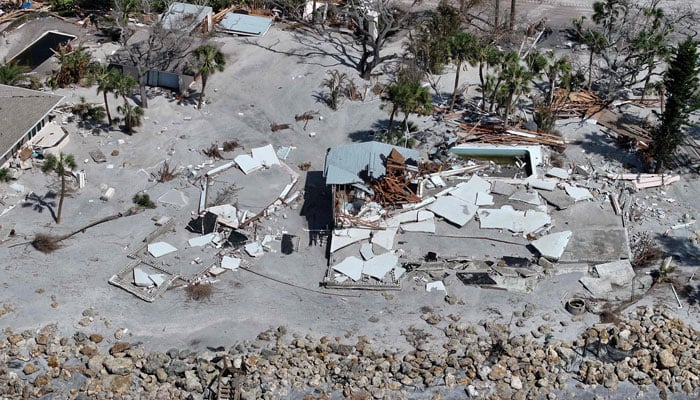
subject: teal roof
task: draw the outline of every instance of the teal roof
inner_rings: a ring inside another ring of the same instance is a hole
[[[418,151],[402,147],[396,146],[374,141],[334,147],[329,150],[326,156],[324,171],[324,175],[326,179],[326,184],[348,184],[364,182],[364,178],[379,178],[385,175],[386,172],[385,163],[382,157],[386,158],[392,149],[396,149],[404,158],[417,161],[419,157]]]
[[[219,27],[226,31],[243,35],[260,36],[266,33],[272,23],[272,19],[264,17],[228,12],[218,24]]]

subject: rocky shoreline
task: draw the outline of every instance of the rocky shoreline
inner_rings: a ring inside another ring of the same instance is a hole
[[[56,324],[48,325],[35,332],[10,333],[0,340],[0,394],[2,398],[83,399],[216,399],[218,383],[226,384],[243,399],[269,399],[290,398],[293,394],[312,399],[345,397],[355,399],[397,399],[416,398],[416,392],[423,392],[426,398],[440,391],[460,391],[471,398],[553,399],[573,379],[588,389],[601,385],[612,391],[625,381],[644,389],[653,384],[662,395],[677,393],[693,397],[700,396],[700,345],[697,332],[667,309],[640,307],[626,318],[611,324],[601,324],[588,328],[572,343],[559,340],[544,332],[539,338],[528,335],[511,336],[507,326],[486,321],[476,325],[460,322],[457,316],[447,317],[442,338],[414,326],[403,333],[412,350],[405,352],[374,349],[371,339],[360,336],[356,339],[305,336],[287,333],[284,327],[260,333],[256,340],[240,343],[228,349],[220,348],[198,353],[185,350],[172,349],[166,352],[148,351],[137,344],[125,341],[121,330],[115,333],[116,342],[107,347],[105,337],[78,331],[71,337],[60,337]],[[426,324],[434,325],[444,320],[438,315],[427,313],[422,316]]]

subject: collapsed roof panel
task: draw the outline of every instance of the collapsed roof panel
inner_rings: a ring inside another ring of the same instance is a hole
[[[419,157],[418,151],[406,148],[400,147],[378,142],[365,142],[331,148],[326,155],[324,174],[326,178],[326,184],[331,185],[338,185],[362,182],[364,178],[380,178],[386,174],[386,169],[384,161],[391,154],[392,150],[396,150],[404,159],[418,161]]]

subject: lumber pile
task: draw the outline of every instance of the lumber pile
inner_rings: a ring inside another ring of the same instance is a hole
[[[479,123],[455,123],[461,129],[456,134],[462,138],[458,143],[475,142],[495,144],[544,145],[563,148],[565,144],[563,139],[556,135],[532,131],[521,128],[512,128],[499,125],[486,125]]]
[[[647,149],[652,140],[651,133],[637,124],[632,124],[624,121],[623,117],[609,110],[602,110],[597,115],[598,119],[596,123],[609,129],[618,135],[625,136],[634,139],[638,148]]]
[[[552,104],[550,107],[556,117],[561,118],[584,117],[590,115],[599,110],[603,103],[601,99],[591,91],[587,90],[576,92],[571,92],[560,88],[555,90]]]
[[[232,12],[236,9],[237,5],[233,5],[228,7],[221,10],[215,14],[213,15],[212,20],[213,24],[215,25],[219,23],[225,16],[228,12]]]
[[[680,181],[680,175],[647,174],[616,174],[610,173],[606,175],[609,179],[620,180],[625,180],[632,181],[637,189],[649,188],[663,186]]]
[[[385,206],[410,203],[419,202],[420,198],[410,186],[411,181],[417,176],[418,170],[417,168],[410,169],[406,162],[405,158],[395,149],[392,150],[386,160],[386,174],[382,178],[372,182],[371,186],[375,193],[375,201]]]

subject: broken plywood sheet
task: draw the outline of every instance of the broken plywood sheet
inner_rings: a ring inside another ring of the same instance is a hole
[[[539,194],[535,191],[529,191],[522,189],[514,193],[509,197],[509,200],[520,201],[528,204],[535,205],[540,205],[541,203],[539,198]]]
[[[531,242],[531,245],[544,257],[551,260],[558,260],[562,255],[572,235],[572,231],[564,231],[543,236],[536,240]]]
[[[149,278],[157,288],[164,284],[167,279],[167,275],[165,274],[152,274],[148,275]]]
[[[478,193],[488,194],[492,185],[475,174],[469,181],[460,184],[448,192],[450,195],[458,198],[469,204],[477,204]],[[487,201],[487,197],[482,195],[482,201]]]
[[[376,256],[364,262],[362,273],[382,281],[386,274],[394,268],[398,262],[398,255],[397,257],[393,251]]]
[[[441,281],[432,281],[434,282],[430,282],[426,283],[426,290],[427,292],[438,291],[446,292],[446,287],[445,287],[443,282]]]
[[[543,180],[530,177],[526,181],[527,185],[532,188],[544,190],[551,191],[555,189],[557,183],[551,180]]]
[[[539,194],[550,204],[560,210],[564,210],[574,204],[574,202],[572,198],[562,190],[556,189],[552,191],[539,191]]]
[[[334,230],[331,238],[331,254],[338,250],[351,244],[370,238],[372,231],[368,229],[352,228],[347,229]]]
[[[568,171],[561,168],[555,167],[549,169],[546,173],[547,176],[550,176],[565,180],[569,178],[569,174]]]
[[[478,216],[481,229],[503,229],[515,232],[531,233],[544,226],[551,223],[551,218],[546,212],[529,210],[525,211],[514,210],[510,205],[506,205],[498,209],[482,209],[478,211]]]
[[[157,258],[173,252],[177,251],[177,248],[166,242],[157,242],[148,244],[147,249],[150,254],[154,257]]]
[[[436,227],[434,219],[430,219],[428,220],[420,221],[418,222],[408,223],[401,225],[401,229],[405,232],[411,232],[432,233],[436,233]]]
[[[468,204],[459,198],[451,196],[445,196],[435,199],[437,200],[426,207],[435,214],[460,227],[464,226],[468,222],[472,219],[477,211],[478,207],[472,204]]]
[[[517,187],[508,183],[500,181],[495,181],[491,190],[491,193],[499,194],[500,195],[509,196],[516,192],[517,188]]]
[[[188,243],[190,247],[199,247],[204,246],[210,243],[214,238],[218,234],[214,233],[210,233],[199,237],[192,238],[188,240]]]
[[[149,274],[139,268],[133,268],[133,282],[135,286],[140,287],[149,287],[153,285],[153,281],[149,278]]]
[[[630,251],[628,243],[628,238],[626,229],[609,227],[598,229],[574,229],[571,239],[559,262],[598,262],[602,263],[617,260],[630,258]]]
[[[248,174],[256,171],[264,167],[259,161],[254,159],[250,156],[246,154],[235,156],[234,160],[244,174]]]
[[[354,256],[351,256],[346,258],[338,264],[332,267],[332,269],[348,277],[354,281],[357,281],[361,279],[364,264],[362,260]]]
[[[372,236],[371,243],[379,246],[386,250],[392,250],[393,246],[398,229],[397,227],[388,227],[383,230],[374,230]]]
[[[258,257],[263,255],[264,254],[264,250],[263,246],[259,243],[258,242],[254,242],[248,244],[244,246],[244,249],[247,254],[252,257]]]
[[[598,275],[600,279],[604,279],[609,280],[613,285],[623,286],[631,283],[636,274],[633,269],[629,260],[620,260],[618,261],[595,265],[593,269]]]
[[[252,160],[268,168],[274,165],[280,165],[280,162],[272,145],[268,143],[268,145],[261,147],[251,149],[252,156]]]
[[[589,190],[585,188],[567,185],[565,188],[566,193],[576,202],[593,198],[593,197]]]
[[[363,260],[367,260],[372,258],[375,256],[372,248],[372,244],[370,243],[363,243],[361,246],[360,251],[361,257],[362,255]]]
[[[234,257],[227,256],[223,256],[221,262],[221,268],[228,269],[233,271],[237,269],[241,264],[241,259]]]

